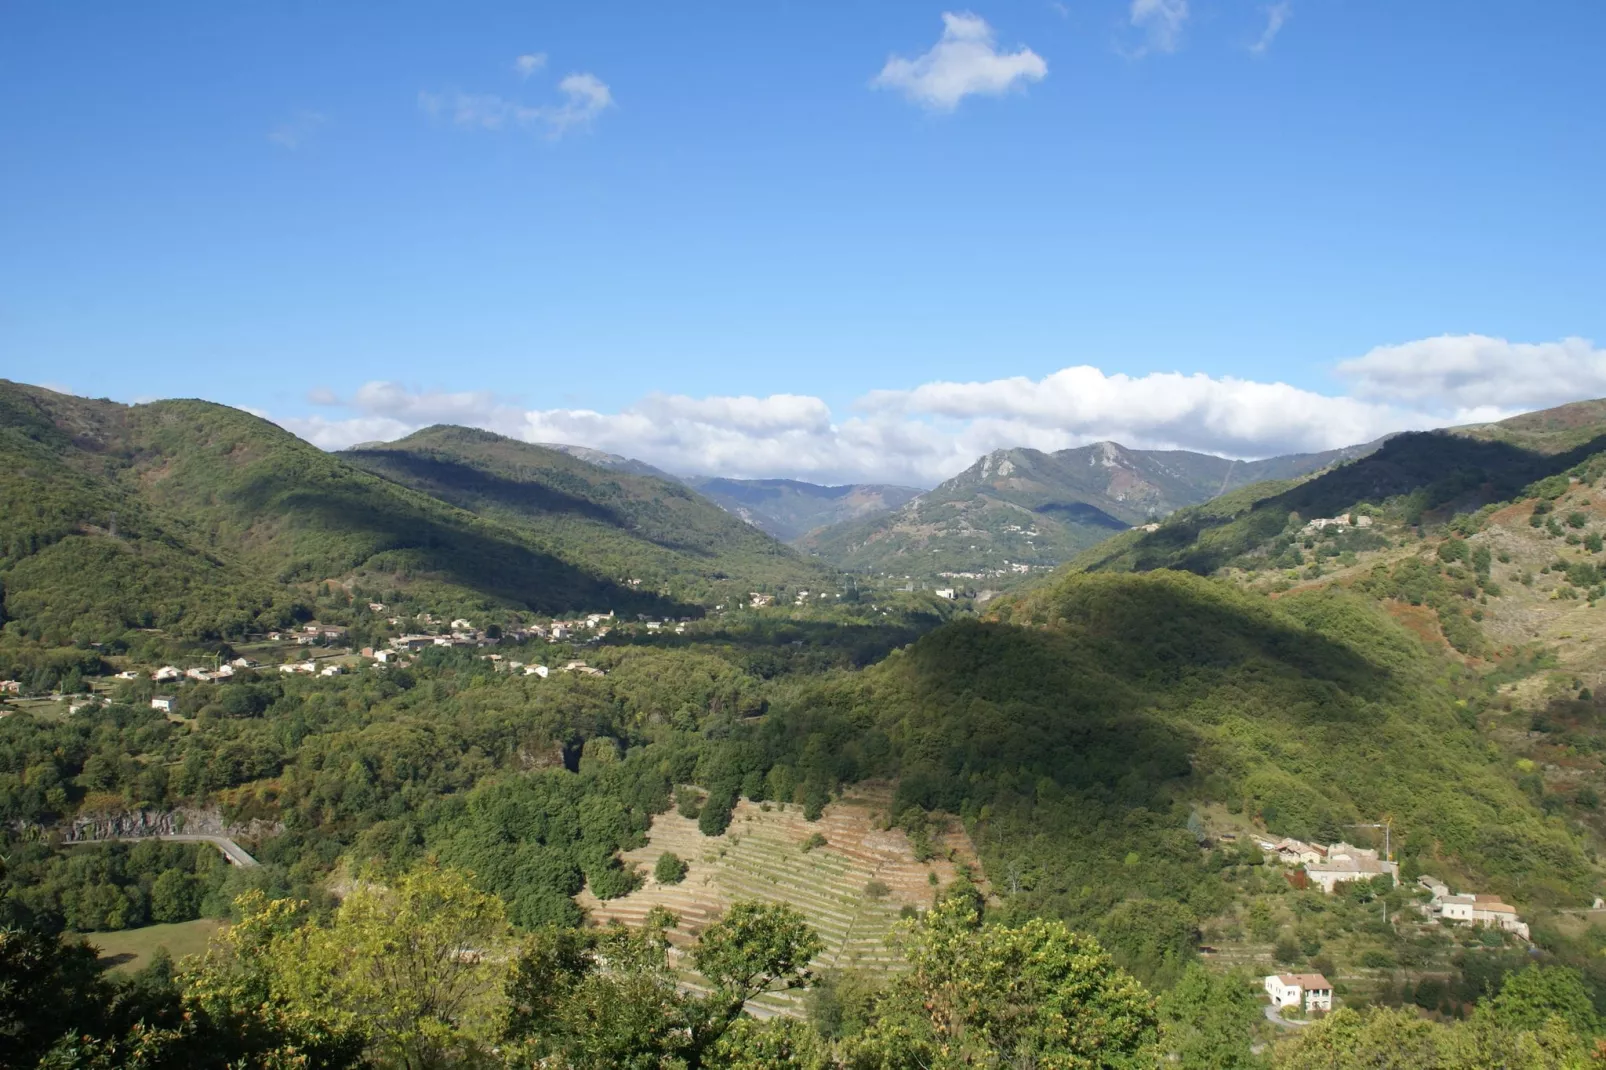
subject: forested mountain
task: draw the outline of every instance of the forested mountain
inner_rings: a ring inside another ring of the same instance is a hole
[[[854,484],[825,486],[789,479],[737,479],[693,476],[685,481],[711,500],[742,519],[786,542],[796,542],[823,528],[869,516],[877,516],[900,507],[920,493],[917,489],[885,484]]]
[[[1326,452],[1241,461],[1185,451],[1132,450],[1108,441],[1052,453],[1022,448],[994,451],[963,472],[888,515],[840,524],[808,536],[799,544],[831,563],[847,569],[927,576],[945,571],[977,578],[1011,574],[1010,565],[1050,567],[1119,531],[1164,517],[1177,509],[1259,480],[1296,478],[1375,449],[1377,443]]]
[[[567,457],[474,432],[431,430],[408,449],[367,450],[348,458],[331,455],[248,413],[201,401],[166,401],[126,407],[3,382],[0,386],[0,579],[9,634],[45,644],[109,639],[129,628],[156,628],[193,638],[226,637],[289,622],[316,582],[360,580],[378,588],[432,591],[443,604],[516,606],[539,612],[612,608],[668,611],[723,591],[744,596],[750,586],[819,579],[820,569],[673,483],[610,473]]]
[[[716,591],[744,599],[749,587],[786,585],[819,586],[828,573],[673,479],[637,462],[599,467],[592,451],[558,450],[464,427],[434,426],[393,442],[346,451],[339,456],[355,465],[479,515],[519,528],[541,545],[570,560],[581,560],[601,575],[638,578],[648,590],[668,585],[706,600]]]

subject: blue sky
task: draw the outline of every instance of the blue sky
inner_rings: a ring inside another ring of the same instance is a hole
[[[1606,394],[1606,300],[1603,96],[1597,70],[1606,6],[1596,3],[1070,0],[988,4],[777,4],[7,5],[0,37],[0,375],[123,400],[196,395],[260,411],[327,447],[398,434],[438,418],[477,423],[533,440],[579,440],[686,470],[931,482],[997,445],[1057,447],[1101,437],[1246,455],[1335,445],[1377,433]]]

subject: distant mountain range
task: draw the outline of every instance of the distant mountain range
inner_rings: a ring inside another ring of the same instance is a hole
[[[826,486],[788,479],[747,480],[712,477],[692,477],[685,482],[733,514],[783,540],[794,543],[822,529],[865,517],[880,515],[900,507],[922,492],[914,488],[881,484],[857,484]]]
[[[1025,448],[996,450],[931,491],[883,484],[819,485],[795,480],[673,476],[641,461],[579,446],[546,444],[551,449],[616,472],[641,474],[683,483],[739,518],[837,568],[931,580],[947,574],[995,583],[1059,564],[1107,538],[1250,484],[1300,479],[1338,463],[1370,454],[1380,441],[1335,450],[1243,461],[1183,450],[1134,450],[1109,441],[1051,453]]]
[[[743,479],[701,476],[676,477],[641,461],[581,446],[547,443],[542,446],[610,470],[650,476],[683,483],[741,519],[783,541],[793,542],[822,528],[895,509],[920,493],[919,489],[883,484],[854,484],[829,486],[788,479]]]
[[[945,573],[968,574],[974,579],[1020,574],[1020,570],[1056,566],[1081,550],[1128,528],[1159,520],[1176,510],[1250,483],[1298,478],[1375,450],[1380,442],[1325,452],[1242,461],[1186,451],[1132,450],[1110,441],[1051,453],[1022,448],[1001,450],[986,455],[962,473],[888,514],[843,523],[806,536],[797,544],[837,567],[926,578]]]

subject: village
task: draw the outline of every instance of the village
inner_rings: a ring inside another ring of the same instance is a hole
[[[1268,861],[1289,868],[1290,882],[1299,887],[1318,887],[1326,895],[1342,894],[1345,885],[1384,878],[1392,885],[1400,882],[1400,868],[1386,849],[1384,853],[1343,842],[1321,845],[1287,837],[1276,840],[1261,839],[1256,842]],[[1418,899],[1414,907],[1428,924],[1485,927],[1528,940],[1531,932],[1516,910],[1498,896],[1470,892],[1454,893],[1445,882],[1426,875],[1417,878]],[[1334,984],[1321,973],[1276,973],[1261,979],[1273,1016],[1290,1009],[1309,1015],[1332,1011],[1334,1004]]]
[[[25,700],[35,709],[62,709],[68,716],[103,703],[111,686],[144,679],[173,689],[187,683],[225,682],[242,672],[253,670],[326,677],[342,676],[367,664],[377,671],[412,665],[421,651],[432,649],[483,649],[539,643],[565,644],[568,649],[598,643],[616,631],[653,635],[684,635],[693,617],[655,618],[643,613],[628,622],[610,610],[539,622],[478,626],[468,618],[441,619],[428,610],[412,616],[394,615],[384,602],[368,602],[368,625],[360,629],[365,636],[374,636],[371,645],[355,646],[351,636],[355,626],[312,621],[246,638],[236,646],[251,651],[249,655],[232,649],[191,659],[201,664],[160,664],[150,668],[126,667],[102,677],[85,677],[80,691],[32,690],[23,680],[0,680],[0,718],[9,714],[16,703]],[[545,679],[554,671],[599,676],[605,672],[580,659],[566,658],[554,666],[493,652],[479,654],[495,669]],[[150,697],[149,707],[174,716],[178,710],[178,695],[164,691]],[[774,605],[774,596],[753,591],[747,605],[754,609]]]

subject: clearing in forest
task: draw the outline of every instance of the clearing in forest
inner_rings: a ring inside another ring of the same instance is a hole
[[[601,902],[585,890],[576,898],[595,924],[641,924],[653,907],[665,907],[681,920],[669,938],[682,949],[736,901],[785,902],[801,911],[826,944],[813,969],[892,970],[901,963],[886,941],[904,907],[928,908],[937,890],[953,881],[967,864],[980,882],[981,868],[974,848],[957,819],[931,837],[934,856],[927,862],[918,862],[908,837],[900,828],[884,829],[892,797],[890,786],[860,786],[826,807],[819,821],[806,821],[800,806],[739,801],[726,834],[704,837],[694,821],[671,810],[654,818],[645,846],[623,853],[624,865],[636,867],[645,877],[643,887],[624,897]],[[684,879],[675,885],[659,884],[651,874],[659,856],[671,851],[690,865]],[[794,994],[763,996],[750,1008],[757,1013],[797,1013],[801,1004]],[[804,846],[817,833],[827,842],[805,852]],[[686,974],[687,986],[697,987],[696,975]]]

